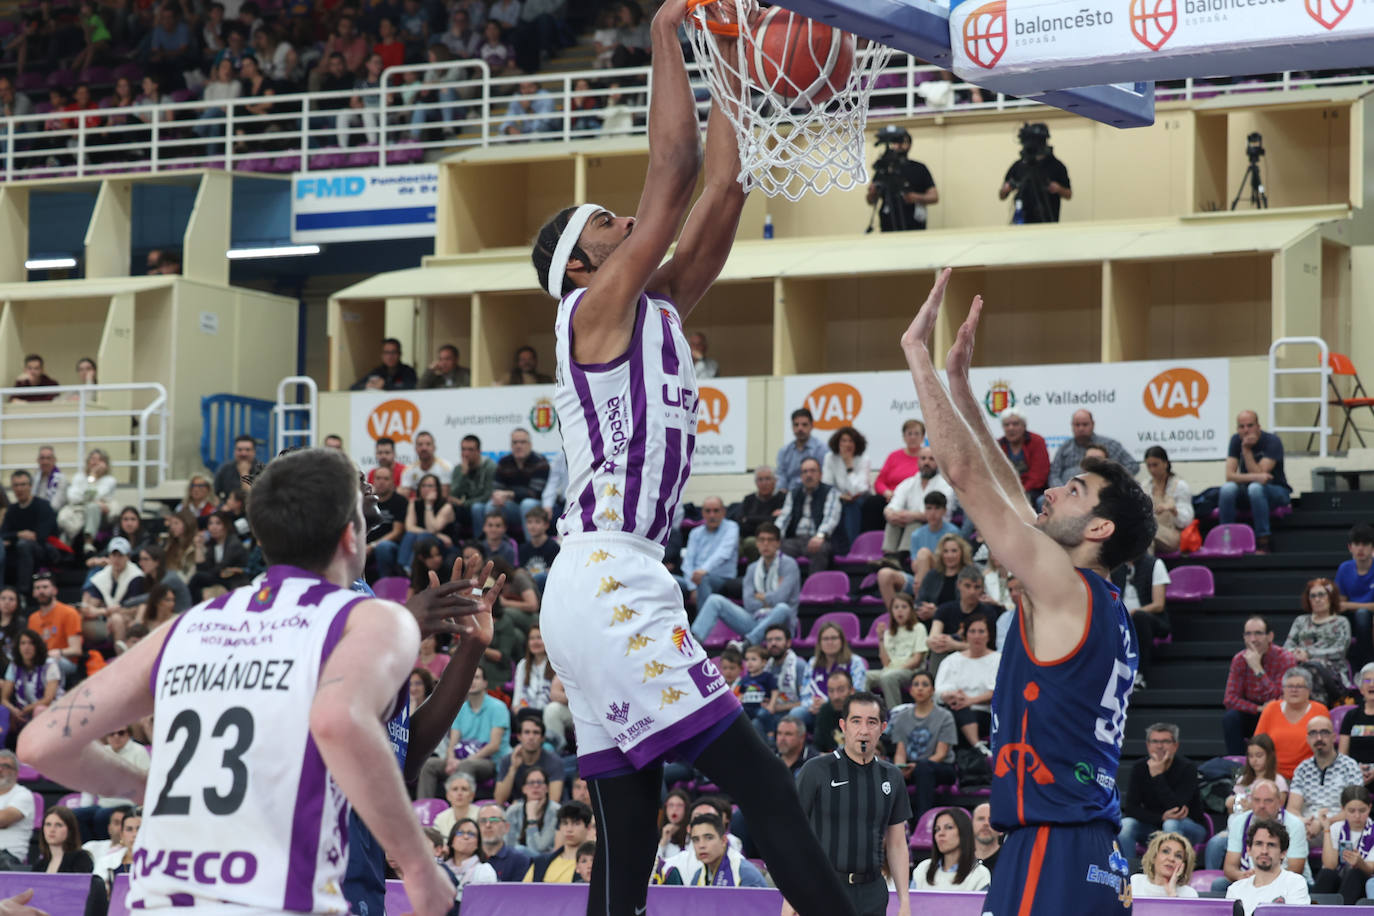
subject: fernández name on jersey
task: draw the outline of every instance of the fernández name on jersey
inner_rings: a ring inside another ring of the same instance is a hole
[[[270,659],[235,660],[231,656],[224,661],[205,664],[185,663],[163,669],[158,697],[162,698],[197,692],[251,690],[274,691],[288,691],[292,685],[288,680],[296,662],[290,658]]]

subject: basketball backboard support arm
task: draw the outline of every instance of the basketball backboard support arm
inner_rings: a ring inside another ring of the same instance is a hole
[[[951,70],[953,59],[950,36],[949,9],[946,3],[933,0],[781,0],[779,5],[810,18],[900,50],[939,67]],[[1118,127],[1146,126],[1154,122],[1154,83],[1133,83],[1060,90],[1022,97]]]

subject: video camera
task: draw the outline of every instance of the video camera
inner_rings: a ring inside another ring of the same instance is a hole
[[[1021,147],[1021,160],[1029,165],[1049,154],[1053,150],[1049,145],[1050,132],[1046,124],[1042,122],[1027,122],[1018,130],[1018,137]]]
[[[1265,150],[1262,144],[1262,134],[1256,131],[1247,135],[1246,153],[1250,163],[1257,166],[1259,159],[1265,155]]]
[[[905,179],[902,174],[901,163],[907,159],[907,151],[894,148],[896,144],[903,143],[909,145],[912,138],[908,131],[895,125],[887,125],[878,131],[875,138],[875,146],[885,146],[883,154],[875,161],[873,171],[873,182],[881,191],[899,193],[905,190]]]

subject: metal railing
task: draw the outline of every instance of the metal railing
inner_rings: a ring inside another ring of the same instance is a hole
[[[278,450],[293,445],[312,447],[318,443],[318,386],[312,378],[307,376],[292,376],[282,379],[277,388],[276,402],[272,410],[274,432],[273,455]],[[299,400],[303,388],[305,401]]]
[[[59,464],[81,468],[90,449],[100,447],[110,454],[111,473],[131,468],[131,477],[121,477],[121,485],[131,484],[137,491],[137,505],[141,506],[147,490],[161,484],[168,474],[168,448],[169,414],[166,388],[159,383],[129,383],[125,384],[63,385],[39,388],[27,387],[0,387],[0,440],[9,455],[13,446],[31,446],[34,457],[41,446],[52,446],[60,456]],[[100,425],[99,421],[127,418],[129,428],[95,433],[89,427]],[[11,433],[15,426],[41,420],[42,435],[35,437]],[[20,462],[0,461],[0,471],[33,470],[37,461],[32,458]],[[56,397],[49,401],[28,401],[19,409],[9,400],[13,396],[31,397],[50,394]],[[129,446],[128,458],[123,456],[113,446],[119,442]],[[147,399],[145,406],[116,407],[112,405],[126,401],[131,404]]]
[[[1328,423],[1328,409],[1327,380],[1330,374],[1329,349],[1323,338],[1311,336],[1281,337],[1273,341],[1268,352],[1269,402],[1269,432],[1308,433],[1317,437],[1319,457],[1328,456],[1328,438],[1333,432]],[[1304,426],[1282,425],[1278,424],[1278,406],[1282,404],[1313,404],[1318,407],[1315,421]],[[1317,347],[1320,361],[1316,367],[1309,364],[1287,368],[1279,367],[1279,349],[1289,345]],[[1279,376],[1316,376],[1317,389],[1316,396],[1278,395]]]
[[[243,171],[278,172],[419,162],[456,149],[545,140],[568,140],[616,133],[643,134],[647,122],[650,68],[599,69],[527,76],[493,76],[483,61],[454,61],[390,68],[377,88],[112,107],[5,118],[0,126],[0,175],[4,178],[70,177],[211,167]],[[945,79],[939,69],[901,55],[878,75],[870,112],[873,118],[916,118],[958,111],[993,111],[1037,107],[1034,103]],[[1286,72],[1250,80],[1222,83],[1191,79],[1157,88],[1159,101],[1367,82],[1374,78],[1361,73],[1314,77]],[[706,85],[694,63],[690,65],[691,80],[703,118],[710,105]],[[538,102],[540,112],[512,109],[512,101]],[[530,81],[540,88],[534,96],[522,95],[519,86]],[[951,102],[932,106],[928,99]]]

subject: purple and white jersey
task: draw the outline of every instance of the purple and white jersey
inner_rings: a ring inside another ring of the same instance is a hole
[[[584,290],[579,288],[560,302],[556,323],[557,383],[554,397],[568,466],[567,506],[557,526],[563,535],[597,531],[628,532],[660,544],[665,543],[688,476],[696,437],[698,397],[693,360],[673,302],[641,293],[632,339],[624,354],[608,364],[577,364],[572,357],[572,319]]]
[[[321,669],[341,637],[351,608],[366,597],[294,567],[274,566],[257,582],[193,607],[174,622],[151,674],[156,733],[141,825],[131,867],[129,903],[134,910],[194,906],[196,914],[240,914],[264,912],[348,913],[341,887],[347,862],[347,801],[326,769],[308,726]]]

